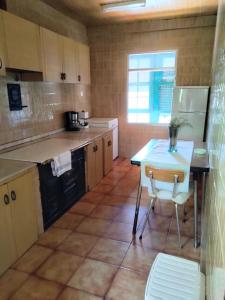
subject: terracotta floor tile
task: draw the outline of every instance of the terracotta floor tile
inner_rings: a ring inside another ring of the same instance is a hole
[[[100,260],[104,262],[119,265],[122,261],[128,249],[129,245],[129,243],[114,240],[106,239],[101,238],[96,244],[88,256],[90,258]]]
[[[86,256],[94,246],[98,239],[97,237],[85,234],[74,232],[66,238],[62,244],[58,247],[58,249],[66,252],[72,253],[79,256]]]
[[[114,187],[113,185],[107,184],[100,184],[102,183],[99,184],[95,187],[92,189],[92,191],[101,193],[105,193],[107,194],[111,192],[111,191]]]
[[[69,212],[78,214],[82,215],[87,216],[93,211],[96,206],[97,205],[95,205],[91,203],[81,202],[76,203],[72,208],[71,208]]]
[[[51,227],[50,229],[49,229],[41,235],[37,243],[40,245],[41,245],[52,248],[56,248],[71,232],[72,231],[68,230],[56,228]]]
[[[106,300],[128,300],[126,299],[139,300],[144,299],[145,288],[147,279],[145,275],[141,274],[128,270],[124,269],[120,269],[116,276],[110,289],[106,296]]]
[[[130,224],[121,223],[117,222],[113,222],[108,229],[104,235],[107,238],[118,240],[120,241],[131,242],[132,238],[133,238],[132,231],[132,225]]]
[[[152,264],[155,258],[158,253],[158,251],[157,251],[132,244],[129,249],[122,264],[122,266],[135,270],[139,272],[144,272],[147,276],[149,272]]]
[[[64,289],[64,290],[57,300],[100,300],[104,298],[100,297],[86,293],[87,292],[80,291],[73,288],[68,287]]]
[[[148,230],[148,228],[146,228],[143,235],[142,240],[139,239],[140,231],[136,233],[135,239],[133,243],[134,244],[141,245],[141,246],[150,248],[156,250],[162,251],[165,247],[166,243],[166,239],[167,233],[157,231],[153,230]]]
[[[169,234],[167,238],[166,246],[164,251],[169,254],[173,255],[180,256],[184,257],[188,259],[200,261],[200,254],[201,248],[194,248],[193,240],[194,239],[189,237],[183,236],[181,236],[181,242],[183,247],[180,249],[179,247],[178,238],[176,234]]]
[[[82,202],[86,202],[94,204],[98,204],[104,197],[104,194],[96,192],[89,192],[85,194],[80,200]]]
[[[76,233],[77,232],[85,233],[98,236],[102,236],[102,234],[106,232],[109,227],[110,227],[111,221],[107,220],[99,219],[88,217],[86,217],[76,229]]]
[[[70,278],[80,265],[83,261],[83,258],[74,255],[59,251],[56,251],[50,256],[44,264],[40,267],[36,273],[39,276],[44,278],[45,279],[52,280],[63,284],[67,283]]]
[[[118,170],[113,169],[109,174],[108,172],[107,178],[110,178],[115,179],[115,178],[119,180],[126,175],[126,172]]]
[[[101,180],[100,184],[107,184],[113,186],[117,185],[118,181],[120,180],[119,178],[115,178],[106,176],[107,177],[105,177]]]
[[[63,229],[68,229],[72,230],[76,228],[81,222],[84,218],[84,216],[76,214],[69,213],[65,213],[64,215],[53,224],[53,227],[55,227]]]
[[[44,280],[33,276],[31,276],[22,286],[20,289],[18,289],[11,299],[14,300],[44,300],[55,300],[56,298],[59,294],[62,289],[62,285],[49,281]]]
[[[127,205],[127,206],[122,208],[119,214],[118,213],[114,220],[114,221],[119,222],[131,224],[133,224],[135,212],[135,206],[133,205]],[[140,207],[139,212],[139,220],[142,220],[145,214],[145,210],[146,211],[144,208]]]
[[[133,187],[125,186],[117,186],[113,188],[111,192],[112,195],[117,195],[131,197],[131,195],[134,189]]]
[[[93,211],[90,216],[96,218],[98,218],[112,220],[120,213],[120,208],[116,207],[102,205],[98,205]]]
[[[34,272],[51,254],[53,251],[53,250],[48,248],[36,245],[35,245],[27,251],[12,267],[18,270],[30,273]]]
[[[9,269],[8,271],[3,274],[0,278],[0,299],[3,300],[9,299],[10,295],[18,289],[25,281],[28,277],[29,275],[26,273],[15,270]]]
[[[102,205],[118,206],[122,206],[127,205],[134,204],[136,203],[136,199],[135,198],[131,198],[126,196],[113,195],[109,194],[111,195],[105,195],[105,196],[101,202]]]
[[[168,231],[171,220],[171,218],[170,217],[162,216],[157,214],[151,213],[150,218],[150,228],[153,230],[161,231],[166,233]]]
[[[189,238],[187,242],[186,242],[181,250],[180,255],[188,259],[195,260],[199,261],[200,260],[201,248],[199,247],[196,249],[195,247],[194,249],[193,238]]]
[[[178,238],[177,234],[168,234],[166,241],[165,252],[169,254],[176,255],[180,256],[181,250],[179,246]],[[185,244],[188,242],[189,238],[184,236],[181,236],[181,243],[185,248]]]
[[[80,289],[87,292],[100,296],[104,296],[108,289],[112,281],[113,277],[117,270],[117,267],[101,262],[89,259],[86,259],[71,279],[68,284],[69,286]]]
[[[124,164],[120,164],[119,166],[115,166],[113,167],[113,171],[117,171],[118,170],[120,172],[125,172],[125,173],[131,170],[131,164],[126,164],[128,163]]]
[[[181,219],[179,223],[180,225],[180,227],[181,235],[190,236],[188,237],[193,237],[194,235],[194,220],[193,218],[189,218],[186,222],[183,222]],[[170,233],[177,234],[177,224],[175,218],[173,218],[170,229]]]

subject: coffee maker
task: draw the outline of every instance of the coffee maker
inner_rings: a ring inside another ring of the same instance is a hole
[[[65,127],[66,131],[79,131],[81,126],[80,127],[80,123],[78,117],[78,112],[72,111],[68,111],[66,112],[65,113]]]

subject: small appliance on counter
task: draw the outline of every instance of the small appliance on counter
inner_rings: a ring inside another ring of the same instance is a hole
[[[85,111],[82,111],[78,113],[79,120],[80,124],[83,128],[89,128],[89,123],[87,121],[89,118],[89,112]]]
[[[87,121],[83,118],[84,119],[79,119],[79,113],[75,111],[67,111],[69,112],[65,112],[65,127],[66,131],[78,131],[82,128],[84,128],[88,125]]]

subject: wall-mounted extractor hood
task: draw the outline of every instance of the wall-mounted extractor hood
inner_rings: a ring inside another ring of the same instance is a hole
[[[146,0],[132,0],[128,1],[120,1],[111,3],[101,4],[102,11],[108,13],[106,12],[122,11],[135,9],[142,8],[146,6]]]

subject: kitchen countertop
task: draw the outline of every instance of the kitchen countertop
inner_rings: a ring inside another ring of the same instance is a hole
[[[99,137],[108,132],[112,130],[112,128],[84,128],[86,129],[82,129],[79,131],[70,131],[72,132],[66,131],[62,132],[55,135],[53,136],[58,138],[75,139],[86,139],[90,141],[94,140],[94,139]]]
[[[60,133],[50,136],[46,139],[23,145],[11,151],[5,152],[0,154],[0,159],[16,160],[18,161],[39,163],[43,164],[50,160],[54,157],[58,155],[67,151],[72,151],[78,149],[87,145],[93,141],[96,138],[110,131],[110,128],[86,128],[79,131],[69,132],[64,132]]]
[[[35,164],[29,162],[25,162],[10,160],[0,159],[0,184],[4,184],[11,180],[19,175],[23,174],[26,171],[36,166]]]

